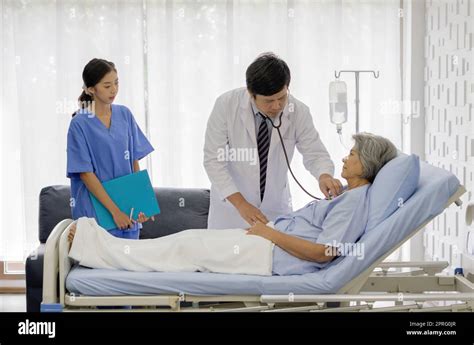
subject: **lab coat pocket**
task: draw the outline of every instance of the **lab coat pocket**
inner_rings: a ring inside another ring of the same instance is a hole
[[[293,157],[294,149],[296,144],[296,140],[292,138],[284,138],[283,136],[283,140],[284,146],[288,156],[288,158],[291,162],[292,155]]]
[[[284,143],[286,148],[293,147],[296,145],[296,139],[294,138],[287,138],[283,137],[283,141]]]
[[[285,149],[289,156],[291,156],[292,156],[295,149],[296,141],[294,138],[287,138],[283,137],[283,144],[285,144]],[[279,143],[278,146],[281,146],[281,143]],[[291,157],[287,157],[289,158]]]

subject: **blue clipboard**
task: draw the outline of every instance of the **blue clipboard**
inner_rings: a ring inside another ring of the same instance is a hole
[[[102,183],[104,189],[120,210],[128,216],[133,208],[132,218],[136,220],[140,212],[143,212],[148,218],[160,213],[160,209],[148,174],[147,169],[127,175]],[[98,224],[105,229],[110,230],[118,227],[115,223],[111,214],[93,194],[89,193],[96,213]]]

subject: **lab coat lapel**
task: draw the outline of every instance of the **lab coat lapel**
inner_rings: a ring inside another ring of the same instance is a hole
[[[250,97],[247,91],[241,99],[240,104],[240,116],[243,123],[246,129],[252,143],[255,147],[257,145],[256,138],[255,120],[252,109],[250,103]]]

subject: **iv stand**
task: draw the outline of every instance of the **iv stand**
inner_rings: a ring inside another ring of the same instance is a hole
[[[342,70],[338,72],[336,70],[335,73],[335,79],[339,79],[341,73],[355,73],[356,97],[355,99],[356,111],[356,133],[359,133],[359,102],[360,104],[359,95],[359,73],[373,73],[374,78],[377,79],[379,76],[379,71],[376,72],[372,70]]]

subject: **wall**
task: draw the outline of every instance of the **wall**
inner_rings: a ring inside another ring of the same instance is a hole
[[[467,240],[469,236],[474,242],[474,224],[469,225],[466,216],[474,207],[468,207],[470,203],[474,203],[474,113],[473,109],[474,91],[474,0],[440,0],[426,2],[425,19],[425,67],[424,71],[425,89],[424,101],[425,111],[425,158],[429,163],[446,169],[454,173],[466,188],[467,192],[462,199],[463,203],[462,208],[452,206],[427,227],[423,237],[423,243],[425,250],[425,260],[446,260],[450,262],[450,270],[460,266],[474,274],[474,253],[469,253]]]

